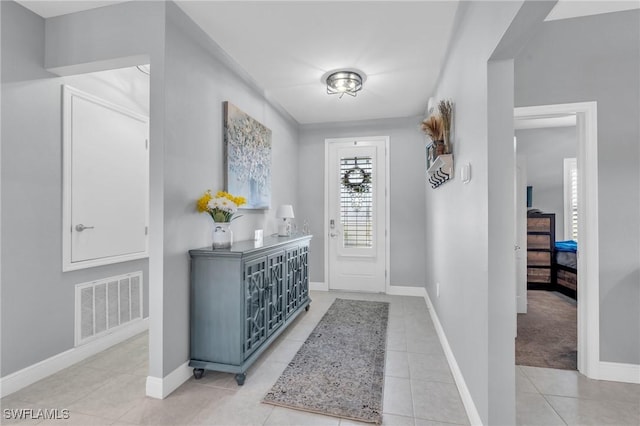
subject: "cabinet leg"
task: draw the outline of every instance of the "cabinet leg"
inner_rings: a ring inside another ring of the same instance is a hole
[[[235,375],[235,379],[238,385],[241,386],[244,384],[246,376],[246,373],[240,373]]]
[[[198,380],[202,378],[204,374],[204,369],[196,368],[193,369],[193,374],[195,379]]]
[[[307,311],[308,312],[310,308],[310,304],[305,307],[305,311]]]

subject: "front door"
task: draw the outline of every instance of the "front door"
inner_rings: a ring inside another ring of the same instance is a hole
[[[328,228],[328,285],[331,290],[338,290],[372,292],[384,292],[386,287],[386,240],[387,236],[386,223],[387,206],[386,201],[386,156],[387,136],[374,138],[354,138],[328,139],[327,162]]]

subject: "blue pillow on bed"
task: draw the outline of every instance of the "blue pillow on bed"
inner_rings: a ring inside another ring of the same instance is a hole
[[[573,252],[577,252],[577,241],[573,240],[567,240],[565,241],[556,241],[555,244],[555,249],[558,251]]]

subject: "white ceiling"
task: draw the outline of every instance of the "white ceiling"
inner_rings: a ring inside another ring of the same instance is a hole
[[[393,2],[369,1],[214,1],[177,1],[178,5],[263,88],[267,97],[281,106],[300,123],[317,123],[423,115],[429,97],[433,92],[453,28],[454,15],[458,5],[458,0]],[[368,77],[358,97],[327,95],[320,78],[327,72],[339,68],[354,68],[364,71]],[[560,0],[547,19],[559,19],[638,7],[640,1],[582,1]],[[119,1],[41,1],[21,0],[21,4],[45,18],[109,5]]]
[[[600,14],[635,9],[640,8],[640,0],[628,0],[624,1],[608,0],[595,1],[591,0],[586,1],[582,0],[559,0],[555,7],[554,7],[545,20],[548,21]]]
[[[448,45],[458,0],[399,2],[361,1],[346,2],[328,1],[251,2],[239,1],[182,1],[176,2],[209,36],[239,64],[264,91],[266,96],[286,110],[298,123],[316,123],[423,115],[429,97],[433,92]],[[363,71],[367,78],[362,91],[356,97],[328,95],[320,77],[327,72],[339,68],[355,68]],[[104,5],[89,1],[19,1],[45,18]]]
[[[458,1],[401,2],[222,2],[178,1],[178,5],[226,51],[265,91],[268,97],[278,103],[300,123],[312,123],[413,116],[423,114],[428,98],[432,94],[446,52]],[[340,68],[353,68],[361,70],[368,76],[358,97],[328,95],[321,78],[326,72]]]
[[[82,1],[74,0],[70,1],[54,0],[17,0],[18,3],[44,18],[46,18],[68,14],[110,5],[123,2],[122,0],[118,1],[112,1],[92,0]]]

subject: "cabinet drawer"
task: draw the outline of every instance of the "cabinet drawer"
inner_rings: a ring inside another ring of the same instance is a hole
[[[551,252],[539,251],[540,252],[534,251],[527,251],[527,264],[531,266],[551,266]]]
[[[550,235],[537,235],[533,234],[527,236],[527,249],[551,249],[551,239]]]
[[[551,283],[551,270],[542,268],[527,268],[527,281],[533,283]]]
[[[573,290],[577,290],[577,275],[578,274],[560,269],[557,272],[557,283],[565,287],[569,288]]]
[[[532,218],[531,217],[527,219],[527,232],[551,232],[551,218],[548,217]]]

